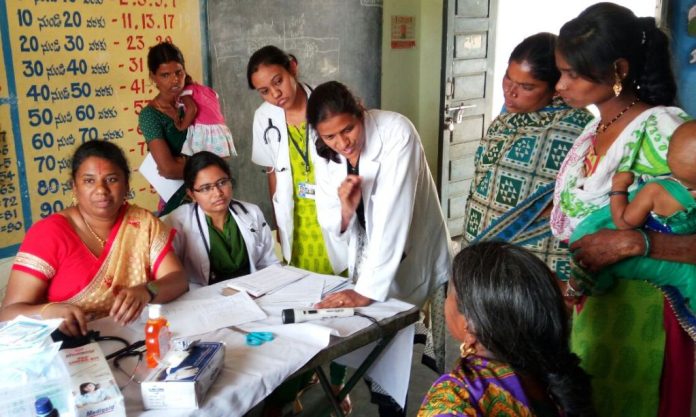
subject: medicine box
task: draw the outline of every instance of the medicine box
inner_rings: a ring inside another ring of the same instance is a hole
[[[71,387],[75,402],[78,417],[126,417],[124,399],[117,385],[110,368],[98,343],[91,343],[80,347],[60,351],[71,378]]]
[[[223,366],[224,358],[224,344],[215,342],[200,342],[190,348],[187,357],[177,365],[173,367],[160,366],[150,373],[141,386],[144,409],[187,408],[197,408],[201,405],[205,395],[214,382]]]

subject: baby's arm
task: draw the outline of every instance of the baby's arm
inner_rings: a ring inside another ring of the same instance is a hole
[[[197,114],[197,107],[191,95],[183,95],[179,97],[180,101],[184,104],[184,113],[183,118],[175,123],[177,130],[182,131],[186,130],[194,121]]]
[[[647,217],[653,209],[655,199],[662,188],[653,184],[649,184],[642,188],[633,200],[629,204],[627,189],[633,183],[634,175],[630,172],[622,172],[614,175],[612,182],[612,193],[610,196],[610,205],[613,222],[619,230],[632,229],[642,226],[645,222]]]

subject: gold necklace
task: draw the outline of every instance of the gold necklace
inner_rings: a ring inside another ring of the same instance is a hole
[[[600,134],[606,131],[612,124],[618,120],[631,108],[641,100],[638,97],[622,110],[613,118],[607,123],[599,122],[595,130],[596,134]]]
[[[106,243],[106,240],[101,238],[92,228],[88,222],[86,220],[82,214],[79,208],[78,207],[78,212],[82,220],[91,234],[99,243],[102,248],[104,248]]]

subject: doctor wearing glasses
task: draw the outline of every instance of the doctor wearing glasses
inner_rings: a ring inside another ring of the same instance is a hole
[[[233,199],[233,186],[229,167],[223,159],[212,153],[203,151],[195,154],[188,159],[184,168],[184,185],[193,203],[178,207],[164,221],[178,231],[174,240],[174,249],[184,265],[191,284],[207,285],[254,272],[279,262],[274,253],[272,233],[257,205]]]

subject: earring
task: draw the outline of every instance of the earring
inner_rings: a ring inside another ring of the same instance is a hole
[[[619,71],[615,71],[615,82],[612,87],[615,95],[617,97],[621,94],[623,86],[622,85],[622,80],[618,72]]]
[[[475,349],[474,345],[468,345],[464,343],[460,343],[460,354],[461,358],[466,358],[476,353],[476,349]]]
[[[72,205],[73,207],[77,207],[78,206],[78,202],[75,196],[76,195],[72,195]]]

